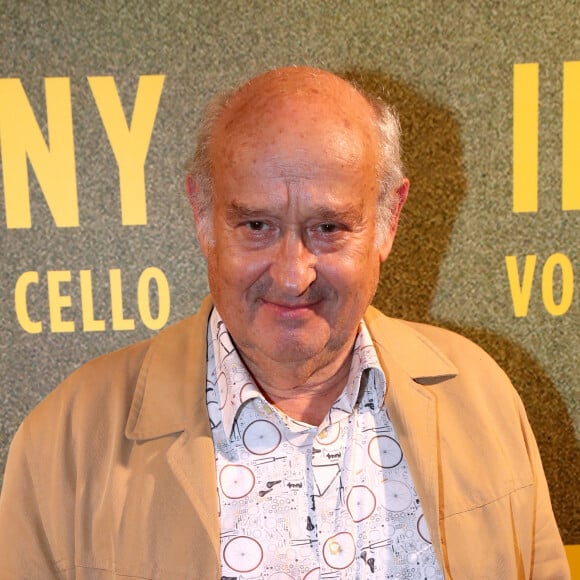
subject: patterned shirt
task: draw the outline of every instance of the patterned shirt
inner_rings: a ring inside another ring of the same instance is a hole
[[[383,403],[386,389],[386,380],[367,329],[362,321],[355,343],[350,373],[345,388],[318,427],[292,419],[266,401],[242,361],[218,312],[214,308],[208,328],[207,400],[216,455],[220,512],[222,578],[243,580],[252,578],[289,579],[408,579],[443,578],[433,551],[427,527],[408,467]]]

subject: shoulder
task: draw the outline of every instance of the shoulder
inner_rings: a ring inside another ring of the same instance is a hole
[[[449,370],[447,376],[456,375],[459,380],[465,381],[485,377],[510,383],[504,372],[490,355],[474,342],[456,332],[437,326],[387,317],[375,308],[370,307],[365,316],[365,320],[378,347],[389,353],[390,358],[405,368],[414,380],[426,376],[445,375],[445,369]]]
[[[149,339],[98,357],[89,361],[74,371],[31,411],[22,424],[24,428],[44,427],[47,423],[53,423],[74,412],[82,420],[101,413],[106,416],[109,404],[118,408],[120,404],[129,407],[143,362],[155,339]]]
[[[386,373],[391,378],[393,386],[392,392],[402,396],[410,388],[436,401],[439,414],[446,424],[447,432],[466,425],[477,426],[478,430],[491,429],[488,420],[493,419],[494,429],[509,431],[516,438],[525,414],[519,395],[506,374],[490,355],[472,341],[452,331],[430,325],[387,318],[374,309],[366,319],[380,359]]]
[[[203,313],[198,313],[168,327],[152,338],[133,344],[91,360],[73,372],[30,412],[23,422],[20,429],[36,433],[45,431],[54,432],[63,429],[70,433],[83,431],[88,434],[91,429],[123,430],[138,386],[146,377],[153,359],[159,366],[167,355],[174,352],[179,357],[192,346],[192,336],[202,336],[200,329],[204,326]]]
[[[502,372],[499,366],[496,362],[486,351],[473,341],[454,331],[445,328],[423,323],[405,321],[401,321],[421,337],[425,341],[433,345],[459,368],[463,368],[466,364],[471,366],[476,365],[489,370],[497,370]]]

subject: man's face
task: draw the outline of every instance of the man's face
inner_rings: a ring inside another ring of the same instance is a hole
[[[321,103],[299,102],[276,107],[239,122],[225,123],[212,148],[214,195],[212,238],[200,240],[207,257],[210,288],[214,301],[242,355],[262,367],[270,363],[294,364],[309,361],[322,365],[350,350],[364,311],[372,299],[378,282],[380,262],[388,256],[394,231],[378,246],[376,242],[376,207],[378,192],[376,173],[376,137],[369,123],[343,109],[331,111]]]

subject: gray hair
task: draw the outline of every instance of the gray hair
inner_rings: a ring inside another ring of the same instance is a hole
[[[375,122],[379,140],[379,160],[377,166],[377,177],[379,185],[379,197],[377,209],[377,243],[381,242],[390,230],[398,198],[396,190],[401,186],[404,179],[404,172],[401,157],[400,135],[401,131],[398,116],[395,110],[381,99],[362,91],[352,83],[350,83],[371,105],[376,115]],[[238,88],[218,95],[211,100],[203,113],[197,135],[196,146],[187,168],[197,185],[196,194],[188,194],[190,202],[198,214],[200,233],[211,239],[211,217],[213,205],[213,194],[212,162],[209,150],[216,123],[224,112],[232,96],[237,92]]]
[[[401,158],[401,147],[400,140],[401,130],[398,116],[393,107],[376,97],[361,93],[373,107],[376,113],[375,123],[379,139],[379,158],[376,169],[379,186],[379,197],[377,207],[377,240],[379,244],[389,232],[395,216],[395,210],[399,199],[397,193],[398,188],[402,185],[404,178],[404,170]]]

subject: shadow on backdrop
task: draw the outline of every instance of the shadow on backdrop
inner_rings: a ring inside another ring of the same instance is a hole
[[[484,348],[505,369],[522,398],[539,446],[551,494],[554,510],[565,544],[580,544],[580,487],[577,483],[580,478],[580,449],[568,411],[558,391],[546,373],[528,352],[507,338],[483,328],[472,328],[432,318],[430,312],[441,266],[451,239],[454,224],[467,188],[463,167],[460,128],[450,112],[436,103],[431,102],[412,88],[377,71],[353,70],[336,73],[370,94],[381,97],[398,109],[402,128],[403,157],[407,176],[411,182],[411,192],[403,212],[393,251],[382,274],[373,305],[392,316],[443,326],[466,336]]]

